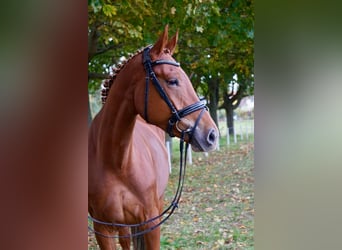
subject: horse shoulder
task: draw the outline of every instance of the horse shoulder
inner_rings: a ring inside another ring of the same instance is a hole
[[[152,152],[152,156],[157,155],[168,156],[166,155],[165,140],[165,132],[159,128],[153,125],[147,123],[143,120],[141,119],[137,119],[134,130],[134,134],[133,136],[134,142],[136,147],[140,149],[145,149]]]
[[[133,168],[137,177],[145,182],[149,182],[153,185],[157,184],[158,194],[160,197],[166,188],[169,175],[169,170],[167,153],[165,145],[165,132],[157,127],[153,125],[147,123],[141,119],[137,119],[133,134],[133,142],[134,154],[132,157],[133,164],[136,166]]]

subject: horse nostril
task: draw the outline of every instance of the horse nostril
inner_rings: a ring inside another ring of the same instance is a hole
[[[207,138],[207,142],[211,145],[214,145],[216,142],[217,136],[216,131],[215,129],[211,129],[208,134]]]

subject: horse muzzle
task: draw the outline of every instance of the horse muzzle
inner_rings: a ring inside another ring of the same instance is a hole
[[[216,149],[219,137],[219,134],[216,128],[210,128],[205,131],[205,132],[200,129],[202,128],[197,127],[193,133],[191,140],[189,143],[191,144],[192,148],[195,152],[204,152],[211,151],[215,149]]]

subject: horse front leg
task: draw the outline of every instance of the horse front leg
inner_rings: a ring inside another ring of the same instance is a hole
[[[144,238],[146,249],[151,250],[160,250],[160,226],[158,226],[158,227],[149,232],[144,235]],[[160,221],[160,219],[157,219],[152,222],[147,224],[144,226],[143,227],[144,230],[147,230],[157,225]],[[156,207],[150,215],[150,216],[147,217],[147,221],[149,218],[153,218],[159,215],[159,207]]]
[[[160,226],[158,226],[158,227],[151,231],[152,232],[146,233],[143,237],[143,242],[141,238],[140,237],[140,241],[145,247],[144,249],[143,247],[133,248],[136,250],[143,250],[147,249],[158,250],[160,249]],[[159,215],[163,212],[164,196],[163,194],[159,199],[159,203],[157,208],[153,209],[152,215],[148,218],[153,218],[158,216]],[[161,219],[158,219],[142,227],[142,230],[147,230],[152,227],[153,227],[159,223]]]
[[[159,250],[160,250],[160,227],[158,227],[156,228],[150,232],[145,234],[144,237],[145,244],[146,248],[144,249]],[[159,221],[158,219],[158,221],[157,224]]]
[[[123,227],[122,229],[122,226],[119,230],[119,236],[122,236],[119,238],[119,242],[123,250],[130,250],[130,237],[121,237],[123,236],[127,236],[131,233],[130,232],[128,227]]]
[[[116,250],[116,248],[115,239],[114,239],[110,237],[106,237],[106,236],[110,236],[113,234],[112,230],[107,230],[109,229],[105,226],[96,224],[94,225],[94,229],[97,233],[95,234],[97,242],[98,243],[101,250]]]
[[[133,242],[133,249],[136,250],[146,250],[145,245],[144,239],[144,235],[136,235],[138,236],[133,236],[132,240]],[[138,227],[133,227],[132,226],[131,231],[133,235],[137,234],[142,231],[142,229]]]

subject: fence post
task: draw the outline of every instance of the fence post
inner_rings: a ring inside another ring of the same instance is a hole
[[[170,146],[170,142],[168,141],[166,141],[166,145],[168,158],[169,168],[169,173],[171,173],[171,152],[170,149],[171,151]]]
[[[188,160],[187,158],[189,165],[192,165],[192,149],[190,144],[189,144],[187,153],[188,155]]]
[[[227,128],[227,135],[226,133],[227,141],[227,145],[230,145],[230,141],[229,128]]]
[[[240,133],[241,141],[245,140],[244,139],[243,134],[242,123],[240,123]]]
[[[252,124],[251,122],[251,134],[254,135],[254,123]]]

